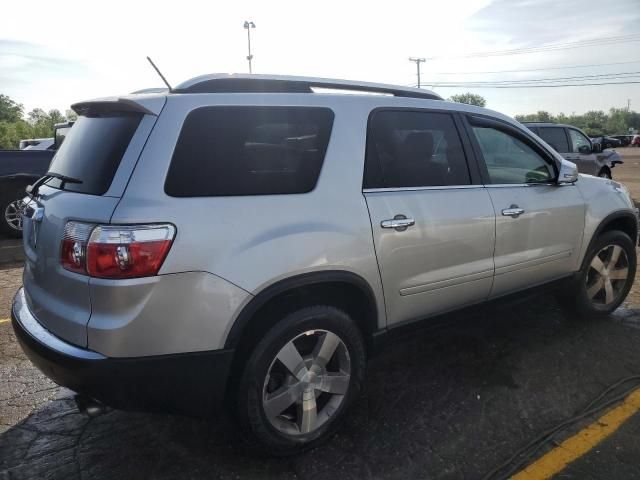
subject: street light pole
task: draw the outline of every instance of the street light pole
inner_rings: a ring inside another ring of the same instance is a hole
[[[249,72],[251,75],[252,71],[252,62],[253,56],[251,53],[251,39],[250,32],[252,28],[256,28],[254,22],[250,21],[245,21],[244,23],[244,27],[247,31],[248,45],[248,54],[246,58],[247,58],[249,65]]]
[[[421,75],[420,64],[426,61],[426,59],[424,58],[418,58],[410,57],[408,60],[416,63],[417,71],[417,84],[418,88],[421,88]]]

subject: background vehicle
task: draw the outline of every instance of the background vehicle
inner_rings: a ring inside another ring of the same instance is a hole
[[[524,125],[539,136],[566,159],[576,164],[580,172],[605,178],[612,178],[612,171],[616,164],[620,164],[624,162],[618,153],[611,150],[603,150],[601,143],[594,143],[578,128],[568,125],[539,122],[525,122]]]
[[[356,400],[363,385],[366,359],[390,332],[449,311],[557,281],[565,282],[571,301],[584,315],[605,315],[622,303],[633,281],[636,265],[637,214],[627,191],[618,183],[578,174],[576,167],[521,125],[500,113],[458,103],[447,103],[429,90],[294,77],[225,74],[199,77],[179,85],[172,93],[137,95],[78,103],[72,107],[80,116],[44,178],[34,186],[25,221],[24,287],[15,297],[12,314],[15,333],[30,359],[56,382],[115,408],[174,411],[203,414],[219,411],[224,399],[251,440],[276,455],[295,452],[328,439]],[[388,95],[315,94],[317,88]]]
[[[631,146],[640,146],[640,135],[634,135],[631,141]]]
[[[43,150],[50,149],[54,147],[54,138],[53,137],[49,138],[27,139],[21,140],[19,144],[19,149],[22,150],[28,149],[29,150]]]
[[[46,149],[32,148],[28,147],[22,150],[0,150],[0,232],[10,236],[19,237],[22,233],[22,218],[20,214],[23,205],[22,200],[25,195],[25,188],[44,175],[47,171],[50,163],[57,150],[63,142],[66,135],[74,122],[67,122],[54,125],[54,141],[51,147]]]
[[[616,139],[620,141],[622,147],[626,147],[630,145],[633,138],[633,135],[612,135],[611,137]]]
[[[606,136],[597,137],[591,138],[592,144],[600,143],[602,147],[602,150],[610,148],[622,147],[622,141],[614,137]]]

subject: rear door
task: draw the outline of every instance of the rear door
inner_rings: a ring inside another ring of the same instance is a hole
[[[495,216],[487,190],[480,184],[477,170],[470,170],[457,117],[449,112],[422,110],[380,110],[373,113],[369,122],[365,170],[364,193],[370,215],[376,252],[383,283],[389,325],[416,319],[484,300],[488,295],[492,284]]]
[[[49,171],[76,179],[82,183],[71,183],[52,178],[43,184],[25,212],[23,241],[26,257],[23,281],[28,305],[40,323],[53,333],[71,343],[84,347],[87,343],[86,328],[91,312],[88,276],[64,269],[61,265],[61,242],[65,234],[74,238],[88,237],[88,227],[64,228],[70,220],[89,224],[108,223],[121,196],[139,155],[155,121],[156,116],[129,109],[120,112],[111,105],[96,104],[84,110],[50,165]]]
[[[496,212],[495,274],[491,297],[499,296],[565,276],[576,269],[583,234],[585,209],[583,200],[577,187],[572,184],[557,185],[557,173],[554,159],[526,134],[508,124],[491,119],[469,116],[472,139],[481,160],[482,174]]]

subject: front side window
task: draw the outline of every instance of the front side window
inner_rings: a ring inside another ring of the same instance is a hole
[[[328,144],[334,116],[330,109],[313,107],[270,107],[218,106],[200,108],[191,112],[186,118],[175,148],[165,183],[165,192],[169,195],[179,197],[258,195],[306,193],[313,190],[318,179]]]
[[[567,140],[565,133],[564,128],[558,127],[541,127],[538,133],[541,138],[548,144],[558,152],[564,153],[569,152],[569,148]]]
[[[591,144],[588,138],[578,131],[573,129],[569,129],[570,136],[572,145],[572,153],[591,153]]]
[[[397,188],[466,185],[470,184],[470,177],[464,152],[452,115],[444,113],[409,111],[380,111],[373,114],[369,124],[365,170],[364,188]]]
[[[481,150],[488,172],[489,179],[491,184],[513,184],[548,183],[554,179],[554,173],[552,167],[533,149],[517,138],[500,130],[488,127],[474,127],[473,130]]]

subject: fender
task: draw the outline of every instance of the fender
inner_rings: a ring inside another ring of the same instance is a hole
[[[348,271],[336,270],[306,273],[287,278],[270,285],[261,291],[245,306],[236,319],[227,337],[224,348],[228,349],[235,348],[238,344],[246,327],[253,315],[269,301],[284,292],[305,286],[317,285],[325,283],[338,282],[347,283],[361,290],[368,300],[369,306],[373,313],[373,317],[367,321],[372,323],[372,332],[376,330],[378,318],[376,304],[376,299],[372,289],[367,281],[359,275]]]
[[[638,217],[631,212],[626,210],[620,210],[612,213],[608,215],[603,219],[595,230],[589,241],[588,248],[584,251],[586,257],[586,253],[589,252],[596,238],[603,232],[607,225],[614,221],[621,219],[625,219],[632,220],[635,226],[635,238],[632,238],[632,240],[637,246],[638,242]],[[584,255],[582,261],[584,263]]]

